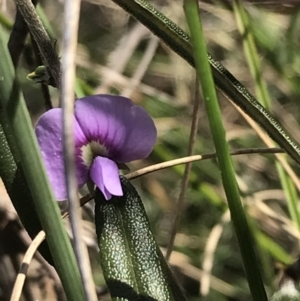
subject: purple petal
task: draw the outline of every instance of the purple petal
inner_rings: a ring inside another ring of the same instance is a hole
[[[37,122],[35,130],[38,142],[39,143],[46,170],[56,198],[59,201],[67,199],[67,192],[65,176],[65,171],[63,155],[62,132],[62,109],[56,108],[48,111],[41,116]],[[88,175],[88,167],[82,164],[81,151],[78,147],[78,145],[86,144],[87,140],[80,127],[74,117],[74,131],[76,150],[77,179],[79,187],[86,183]]]
[[[79,99],[75,104],[75,116],[85,135],[89,141],[97,141],[104,145],[108,151],[108,157],[117,162],[123,163],[147,157],[153,149],[156,139],[156,129],[153,120],[144,109],[132,103],[130,99],[121,96],[103,95],[97,95]]]
[[[90,176],[92,180],[101,191],[106,199],[109,200],[113,195],[118,196],[122,196],[123,194],[119,176],[118,168],[115,162],[107,158],[98,156],[95,159],[90,170]]]

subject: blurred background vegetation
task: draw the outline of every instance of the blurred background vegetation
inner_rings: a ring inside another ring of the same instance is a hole
[[[195,84],[195,72],[189,65],[119,7],[109,0],[82,0],[77,57],[77,73],[76,92],[78,96],[101,93],[111,93],[124,95],[146,108],[155,120],[158,132],[157,144],[149,159],[129,164],[132,170],[187,155]],[[179,281],[190,300],[246,301],[251,299],[235,235],[231,223],[216,161],[208,160],[193,164],[183,212],[170,262]],[[288,209],[285,194],[276,171],[274,155],[250,154],[234,157],[235,170],[244,204],[257,245],[257,252],[267,290],[270,295],[277,289],[285,267],[298,258],[300,233],[297,225],[292,221]],[[299,83],[300,65],[300,18],[299,1],[259,1],[243,2],[250,16],[250,27],[254,35],[262,67],[262,74],[271,96],[271,111],[295,139],[300,144],[299,124],[300,118],[300,87]],[[243,46],[243,38],[238,30],[235,16],[230,1],[200,1],[201,15],[209,52],[227,68],[255,95],[255,86],[246,61]],[[178,166],[141,177],[133,182],[139,191],[142,198],[159,245],[165,250],[168,243],[171,223],[180,189],[184,166]],[[0,186],[0,301],[8,300],[22,257],[30,242],[20,224],[4,189]],[[65,300],[55,272],[38,255],[30,266],[22,300]],[[229,144],[232,150],[266,146],[236,109],[220,92],[219,97]],[[18,76],[34,124],[39,115],[47,109],[40,85],[27,79],[27,75],[38,67],[29,38],[18,68]],[[63,1],[39,1],[38,12],[60,55]],[[85,240],[89,247],[95,280],[102,300],[110,300],[97,258],[92,206],[87,204],[84,211],[85,225]],[[206,115],[202,104],[197,138],[194,154],[202,154],[215,152]],[[181,1],[157,0],[151,2],[182,28],[187,30]],[[14,1],[1,0],[1,22],[9,36],[15,15]],[[50,88],[52,103],[57,106],[58,96],[56,89]],[[291,163],[295,172],[299,175],[299,168]],[[295,199],[299,193],[295,188]]]

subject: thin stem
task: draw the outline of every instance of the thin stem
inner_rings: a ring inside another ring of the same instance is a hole
[[[210,159],[217,158],[217,153],[208,153],[210,154],[197,155],[184,157],[153,165],[143,168],[125,175],[127,178],[131,180],[153,172],[161,170],[175,166],[192,162],[200,161]],[[256,154],[269,154],[284,153],[284,150],[277,148],[256,148],[252,149],[243,149],[230,152],[231,156],[241,155]]]
[[[185,166],[184,174],[182,179],[181,188],[177,202],[176,207],[176,211],[173,220],[171,224],[171,232],[169,240],[165,257],[168,262],[172,251],[175,239],[176,234],[178,230],[183,210],[184,204],[184,200],[186,192],[188,185],[190,173],[191,172],[192,162],[188,162]],[[199,106],[200,108],[200,98],[199,89],[198,78],[196,77],[194,100],[192,121],[188,149],[188,156],[191,156],[193,154],[194,146],[197,134],[198,129],[198,125],[200,113]]]
[[[80,204],[78,196],[75,161],[74,125],[74,92],[75,66],[75,60],[77,44],[77,36],[81,0],[66,0],[64,10],[63,51],[64,55],[62,59],[62,81],[61,98],[63,113],[63,135],[64,157],[66,172],[66,178],[68,193],[70,221],[73,236],[75,253],[84,288],[85,296],[85,300],[90,301],[97,301],[97,297],[91,271],[91,267],[87,249],[82,238],[83,237]]]

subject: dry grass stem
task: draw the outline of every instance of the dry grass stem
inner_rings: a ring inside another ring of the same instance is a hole
[[[147,174],[164,169],[172,167],[178,165],[204,160],[216,158],[216,153],[208,153],[210,154],[197,155],[189,156],[180,158],[149,166],[130,173],[125,176],[130,180],[134,179]],[[243,149],[230,152],[232,156],[240,155],[255,154],[268,154],[285,153],[281,148],[274,148],[259,148]]]
[[[183,274],[195,280],[195,281],[199,281],[199,280],[203,274],[203,271],[189,263],[188,260],[183,258],[183,260],[178,259],[178,257],[183,257],[184,255],[183,254],[176,251],[173,251],[170,257],[169,264],[179,269]],[[236,297],[238,289],[226,282],[212,275],[210,276],[211,284],[211,288],[215,290],[216,291],[220,292],[226,296],[232,297]],[[165,249],[161,248],[162,253],[165,255],[166,251]]]
[[[107,68],[111,71],[117,73],[115,74],[121,75],[133,54],[135,50],[138,46],[141,40],[147,35],[149,35],[149,30],[145,27],[139,23],[136,23],[134,27],[126,34],[124,36],[114,51],[110,54],[109,61]],[[113,78],[104,76],[102,85],[96,90],[96,94],[99,93],[108,93],[110,88],[114,82]]]
[[[215,251],[223,231],[224,225],[230,221],[230,213],[228,209],[223,215],[221,219],[220,223],[214,226],[210,233],[205,246],[203,261],[203,271],[200,278],[200,284],[201,282],[200,291],[200,295],[204,297],[208,295],[210,289],[211,283],[211,272],[213,265]]]
[[[189,177],[192,165],[192,162],[188,162],[185,167],[183,178],[182,180],[180,193],[177,201],[175,213],[174,218],[171,224],[171,229],[170,238],[168,244],[165,258],[168,261],[170,257],[173,247],[176,234],[178,230],[182,214],[183,214],[184,200],[189,181]],[[199,85],[198,78],[196,78],[195,88],[194,95],[194,100],[192,121],[188,149],[188,156],[191,156],[193,153],[195,143],[198,129],[198,124],[200,113],[199,106],[200,108],[200,100]]]
[[[64,148],[64,157],[66,169],[66,176],[68,193],[70,220],[74,244],[74,249],[81,277],[84,289],[85,297],[86,301],[96,301],[98,300],[92,275],[91,266],[88,253],[87,248],[83,240],[82,222],[80,204],[78,196],[77,185],[75,161],[75,146],[73,133],[74,125],[74,93],[75,71],[75,62],[77,43],[78,27],[81,1],[66,0],[64,8],[64,22],[63,41],[62,45],[64,54],[62,58],[62,91],[61,95],[63,112]]]
[[[45,233],[44,231],[40,231],[36,237],[34,239],[26,252],[22,262],[21,266],[15,282],[10,300],[11,301],[18,301],[20,300],[24,284],[26,277],[27,272],[31,261],[38,248],[45,238]]]
[[[130,97],[131,95],[139,84],[147,71],[150,64],[155,54],[157,48],[159,44],[159,40],[156,36],[152,35],[149,42],[146,50],[139,64],[139,65],[130,81],[129,86],[125,88],[123,92],[120,94],[126,97]]]

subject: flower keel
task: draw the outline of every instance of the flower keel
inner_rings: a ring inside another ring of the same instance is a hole
[[[109,200],[113,195],[118,196],[122,196],[123,194],[119,176],[118,167],[116,163],[111,160],[107,158],[101,157],[97,157],[94,161],[90,170],[90,177],[95,184],[100,189],[107,200]]]

